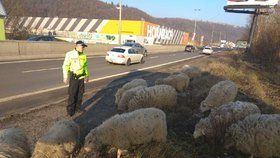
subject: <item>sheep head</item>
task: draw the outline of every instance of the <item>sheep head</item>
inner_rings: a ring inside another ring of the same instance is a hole
[[[200,106],[200,110],[203,112],[210,110],[210,108],[208,104],[204,101],[202,101]]]
[[[207,118],[203,119],[202,119],[196,124],[194,134],[193,132],[193,137],[196,139],[200,137],[205,135],[210,132],[211,129],[210,120]]]
[[[94,129],[86,136],[85,141],[86,139],[85,143],[84,148],[83,148],[85,152],[89,153],[90,152],[97,151],[102,147],[102,143],[98,138],[97,131]]]

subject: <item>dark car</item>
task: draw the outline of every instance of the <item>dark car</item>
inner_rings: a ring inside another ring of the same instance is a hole
[[[140,44],[138,43],[130,42],[126,42],[128,43],[123,44],[123,46],[127,46],[132,47],[139,53],[144,55],[145,56],[149,55],[148,54],[147,49]]]
[[[40,36],[36,35],[38,36],[33,36],[26,40],[31,41],[60,41],[53,36]]]
[[[195,47],[192,45],[188,45],[185,47],[185,51],[190,52],[194,52],[195,51]]]

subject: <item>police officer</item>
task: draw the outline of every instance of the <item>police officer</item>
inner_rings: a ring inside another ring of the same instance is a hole
[[[88,46],[82,41],[78,41],[77,40],[75,49],[71,51],[66,53],[65,59],[62,67],[63,69],[63,80],[65,84],[69,84],[68,92],[69,96],[67,110],[67,112],[69,116],[73,116],[76,112],[80,112],[82,111],[81,107],[83,94],[85,89],[84,83],[87,83],[89,79],[89,75],[87,58],[85,53],[84,52],[84,48]]]

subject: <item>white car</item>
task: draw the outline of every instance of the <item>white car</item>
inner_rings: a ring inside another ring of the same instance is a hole
[[[140,53],[135,49],[131,47],[127,46],[121,46],[119,47],[115,47],[110,51],[108,51],[106,56],[105,59],[108,63],[124,64],[128,66],[133,63],[144,63],[144,58],[143,54]]]
[[[208,54],[209,55],[213,53],[214,52],[212,48],[213,47],[209,47],[208,46],[204,47],[204,48],[202,52],[204,54]]]

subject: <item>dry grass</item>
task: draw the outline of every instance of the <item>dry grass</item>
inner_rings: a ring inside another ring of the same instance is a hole
[[[232,58],[222,58],[218,60],[220,61],[210,62],[204,69],[204,71],[208,72],[213,75],[217,76],[234,81],[238,85],[239,91],[240,91],[249,96],[262,101],[267,104],[279,109],[280,109],[280,95],[279,97],[280,91],[280,73],[269,72],[259,69],[250,63],[243,59],[241,55],[234,52],[230,54]]]
[[[222,144],[203,138],[195,140],[192,135],[194,130],[195,124],[199,121],[202,116],[199,115],[198,109],[202,100],[207,96],[208,92],[213,85],[222,80],[228,79],[233,81],[238,85],[239,91],[237,99],[241,99],[243,101],[248,101],[256,103],[264,113],[271,113],[275,112],[274,109],[265,109],[271,105],[275,107],[280,107],[279,86],[273,82],[278,82],[279,74],[261,71],[256,67],[244,59],[242,54],[236,52],[232,52],[224,56],[212,57],[204,63],[198,66],[204,71],[201,77],[192,80],[188,89],[186,99],[182,98],[179,102],[176,108],[171,111],[166,111],[168,130],[168,141],[165,143],[157,143],[153,142],[147,145],[139,146],[133,149],[130,149],[128,153],[121,158],[191,158],[195,157],[204,158],[210,158],[217,157],[224,158],[233,157],[244,158],[249,156],[234,150],[225,150]],[[112,157],[115,157],[116,149],[111,151],[110,149]],[[258,99],[260,103],[255,102]]]
[[[252,60],[254,60],[254,62],[257,62],[268,69],[273,70],[280,71],[280,44],[279,46],[280,40],[280,7],[276,8],[274,13],[269,15],[270,16],[259,16],[258,21],[258,26],[256,31],[255,34],[250,52],[251,61]]]
[[[121,157],[124,158],[212,158],[216,157],[225,158],[230,158],[232,157],[245,158],[249,156],[232,149],[230,150],[225,150],[222,144],[202,137],[196,140],[193,137],[193,132],[196,124],[201,118],[207,116],[201,116],[198,111],[201,101],[205,99],[211,87],[219,81],[227,79],[234,81],[238,85],[239,91],[237,98],[239,100],[253,102],[257,104],[264,113],[272,113],[274,109],[266,109],[267,105],[272,105],[275,107],[280,107],[279,86],[270,81],[272,79],[277,82],[277,74],[261,71],[256,67],[244,59],[242,55],[236,52],[232,52],[225,55],[211,57],[200,62],[198,67],[204,71],[201,77],[196,78],[190,82],[185,98],[183,97],[177,100],[180,100],[176,108],[171,111],[165,111],[167,117],[168,135],[167,143],[160,143],[152,142],[148,144],[132,148],[126,154]],[[105,149],[102,157],[111,158],[115,158],[117,149]],[[261,100],[260,104],[255,100]]]

